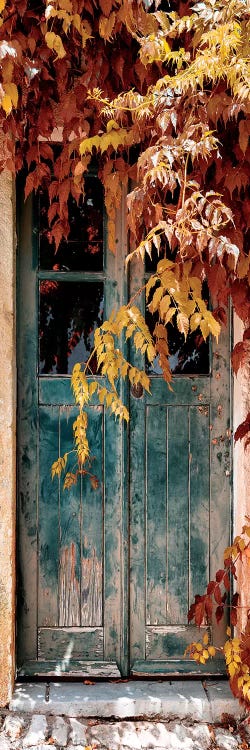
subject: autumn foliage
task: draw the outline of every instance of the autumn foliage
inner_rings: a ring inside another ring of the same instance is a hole
[[[209,658],[219,653],[224,652],[231,687],[233,692],[249,710],[250,704],[250,623],[249,612],[243,613],[246,624],[243,634],[233,636],[233,629],[238,625],[239,615],[242,615],[240,593],[234,590],[237,580],[237,572],[239,565],[250,565],[250,525],[244,525],[242,533],[235,538],[231,546],[225,549],[224,556],[224,567],[216,572],[215,579],[208,583],[206,592],[203,596],[196,595],[195,600],[190,608],[188,616],[189,621],[193,620],[199,627],[205,623],[211,623],[213,618],[219,623],[224,615],[228,620],[228,609],[230,624],[227,628],[227,639],[223,647],[215,648],[213,644],[209,644],[209,637],[207,631],[203,637],[202,641],[191,643],[185,652],[198,663],[205,664]]]
[[[97,380],[90,386],[80,365],[75,366],[72,383],[79,412],[74,428],[75,446],[80,472],[85,472],[88,453],[86,404],[94,393],[118,417],[127,419],[128,415],[117,394],[116,381],[127,376],[132,384],[148,388],[148,376],[123,358],[117,344],[123,332],[150,361],[158,353],[165,380],[172,387],[166,324],[173,320],[184,337],[197,330],[204,339],[213,334],[218,339],[221,327],[226,323],[229,300],[244,326],[244,336],[232,352],[232,365],[236,375],[241,366],[249,366],[250,340],[249,278],[250,200],[249,186],[250,84],[249,46],[250,14],[246,0],[206,0],[202,2],[122,0],[0,0],[0,120],[2,135],[0,150],[0,168],[26,174],[25,196],[41,188],[49,193],[49,239],[56,251],[70,230],[68,200],[70,194],[78,201],[84,189],[84,176],[93,158],[98,165],[98,174],[104,185],[109,250],[115,253],[115,216],[121,202],[122,190],[135,186],[128,196],[129,263],[132,256],[158,255],[157,269],[147,282],[145,292],[150,311],[158,318],[152,338],[135,301],[119,311],[95,333],[95,348],[99,369],[107,377],[109,388],[101,388]],[[228,552],[223,568],[209,584],[205,596],[197,598],[189,615],[200,625],[205,617],[210,619],[215,601],[217,620],[222,616],[231,584],[230,577],[235,578],[235,561],[249,552],[249,527],[245,527],[244,533]],[[242,640],[229,639],[226,655],[233,691],[249,703],[249,620]],[[249,414],[236,431],[235,439],[243,439],[248,446]],[[213,655],[211,646],[190,651],[196,659]],[[53,466],[54,475],[66,469],[66,455]],[[211,310],[205,302],[201,292],[205,281],[209,290]],[[231,607],[232,626],[236,624],[237,601],[234,596]],[[66,474],[66,487],[77,479]],[[52,147],[57,141],[62,145],[59,150]]]

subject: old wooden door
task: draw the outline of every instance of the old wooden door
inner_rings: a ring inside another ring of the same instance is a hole
[[[218,347],[205,349],[201,358],[195,346],[189,354],[180,348],[178,337],[173,343],[173,364],[177,370],[173,392],[169,391],[155,365],[151,371],[151,395],[122,392],[131,412],[129,429],[114,421],[97,402],[89,410],[90,443],[94,459],[91,470],[100,480],[97,489],[84,479],[68,491],[63,491],[61,483],[51,479],[51,464],[72,447],[72,424],[77,413],[70,383],[70,374],[75,361],[86,361],[92,345],[94,327],[143,283],[142,266],[132,268],[130,285],[124,282],[124,259],[126,252],[126,235],[122,220],[118,222],[119,251],[115,258],[105,247],[103,225],[103,200],[100,186],[94,174],[87,177],[85,199],[79,210],[71,204],[71,231],[68,243],[62,244],[56,257],[45,237],[46,211],[42,197],[34,208],[29,201],[21,211],[19,242],[19,366],[18,375],[19,409],[19,497],[18,662],[20,674],[72,674],[110,676],[133,674],[168,674],[197,668],[193,662],[183,662],[183,653],[194,632],[187,625],[188,606],[194,593],[201,593],[208,577],[219,563],[229,532],[229,487],[230,459],[228,450],[229,402],[228,338],[226,334]],[[74,468],[74,457],[71,453],[68,469]]]
[[[127,506],[124,502],[124,426],[106,416],[103,407],[96,403],[89,410],[90,447],[94,458],[90,471],[98,477],[98,488],[84,478],[68,491],[63,491],[61,482],[51,479],[51,463],[72,448],[72,425],[77,412],[71,388],[70,375],[75,362],[87,360],[92,346],[94,329],[113,307],[121,304],[121,282],[124,262],[106,251],[103,240],[103,198],[101,185],[93,173],[86,179],[85,198],[79,209],[71,202],[71,229],[69,241],[61,245],[57,256],[46,238],[46,206],[42,195],[33,207],[30,200],[21,210],[19,241],[19,332],[18,337],[19,359],[18,380],[19,402],[19,574],[18,589],[19,611],[18,663],[20,674],[60,674],[65,673],[119,676],[121,669],[126,669],[126,624],[122,603],[125,599],[124,584],[123,545],[127,538],[126,520]],[[75,469],[75,459],[73,454],[69,455],[68,471]],[[96,363],[92,360],[92,371]]]
[[[163,380],[157,361],[148,370],[151,380],[151,394],[131,393],[130,406],[130,658],[131,670],[134,675],[159,674],[178,674],[182,672],[223,671],[222,661],[213,662],[205,668],[183,658],[186,645],[202,635],[196,627],[188,625],[187,613],[195,594],[202,594],[209,579],[222,564],[224,548],[228,542],[230,531],[230,412],[229,337],[228,330],[222,333],[218,346],[213,341],[198,347],[195,333],[185,345],[183,338],[171,324],[169,329],[172,370],[174,374],[171,392]],[[131,275],[131,294],[142,287],[147,276],[140,263],[135,263]],[[225,622],[214,635],[208,627],[208,635],[221,644]],[[154,264],[149,261],[148,270],[154,269]]]

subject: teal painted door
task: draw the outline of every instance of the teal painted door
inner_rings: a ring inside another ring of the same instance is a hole
[[[57,256],[46,238],[46,206],[42,195],[32,212],[31,200],[22,207],[19,236],[19,331],[18,335],[19,451],[19,503],[18,662],[19,674],[61,674],[66,673],[117,677],[127,669],[127,646],[126,641],[127,613],[120,602],[125,602],[124,587],[124,545],[127,539],[127,499],[124,494],[124,426],[109,417],[97,401],[89,408],[89,439],[93,462],[88,470],[98,479],[91,482],[83,477],[69,490],[64,491],[60,481],[51,479],[51,466],[58,456],[72,449],[72,426],[77,413],[72,392],[70,374],[75,362],[87,360],[92,346],[94,329],[113,307],[121,304],[121,285],[123,262],[106,251],[103,240],[103,199],[100,183],[94,175],[88,175],[85,198],[78,210],[73,200],[71,206],[71,229],[69,242],[61,245]],[[74,454],[69,454],[68,471],[75,471]],[[92,359],[93,373],[96,364]]]
[[[187,614],[195,594],[202,594],[208,581],[222,564],[224,548],[230,537],[230,404],[229,331],[223,331],[218,346],[214,341],[198,347],[194,335],[191,344],[183,344],[182,338],[173,327],[169,325],[171,363],[174,374],[171,392],[163,380],[157,362],[149,369],[151,388],[150,396],[146,392],[139,397],[130,396],[130,658],[131,670],[134,675],[156,674],[160,675],[212,671],[223,671],[222,662],[211,662],[205,669],[194,662],[183,658],[186,646],[193,640],[200,639],[202,633],[192,625],[188,625]],[[143,273],[141,263],[134,263],[131,273],[131,294],[142,287],[148,276]],[[212,634],[213,627],[204,627],[217,645],[222,642],[225,622]]]
[[[193,662],[183,663],[183,652],[195,629],[187,627],[187,610],[194,593],[201,593],[208,577],[217,567],[229,535],[230,514],[229,499],[230,460],[228,447],[229,395],[228,338],[226,334],[218,349],[205,354],[202,373],[176,375],[173,389],[170,393],[156,367],[151,373],[151,395],[122,391],[121,395],[129,405],[131,417],[129,429],[113,420],[97,402],[89,408],[89,440],[94,459],[90,471],[98,478],[98,486],[83,478],[68,491],[64,491],[59,481],[51,479],[51,463],[72,448],[72,426],[76,413],[70,382],[70,373],[75,362],[87,360],[92,344],[94,327],[142,284],[142,267],[134,267],[127,284],[124,280],[124,257],[126,253],[126,235],[122,220],[117,226],[119,250],[115,258],[105,249],[101,190],[95,175],[87,179],[85,199],[78,211],[72,201],[70,237],[55,256],[45,236],[46,210],[42,197],[35,211],[29,202],[22,208],[19,237],[19,331],[18,335],[19,453],[19,499],[18,666],[20,675],[51,675],[70,674],[114,677],[130,674],[165,674],[197,669]],[[74,470],[74,459],[71,453],[68,469]]]

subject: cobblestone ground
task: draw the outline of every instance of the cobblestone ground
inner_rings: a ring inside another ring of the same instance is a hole
[[[205,750],[250,750],[250,726],[242,723],[237,725],[230,717],[224,719],[226,724],[218,726],[199,723],[190,724],[178,721],[163,722],[151,721],[111,721],[81,720],[60,716],[16,714],[8,713],[0,715],[0,750],[47,750],[50,746],[58,750]]]

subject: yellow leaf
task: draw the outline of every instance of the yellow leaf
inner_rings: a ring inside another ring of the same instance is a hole
[[[233,662],[231,662],[228,666],[228,670],[230,677],[234,677],[235,673],[236,673],[236,669]]]
[[[119,128],[119,130],[112,129],[109,133],[105,133],[101,136],[97,135],[90,138],[87,138],[81,142],[79,150],[80,154],[84,155],[88,153],[92,153],[93,148],[95,148],[103,153],[111,146],[116,151],[120,145],[132,145],[134,137],[132,131],[130,132],[123,128]]]
[[[108,18],[104,16],[101,16],[99,23],[99,30],[100,36],[109,41],[112,37],[113,27],[114,29],[116,18],[116,13],[112,12]]]
[[[202,291],[201,282],[199,278],[195,277],[190,277],[189,279],[190,287],[195,297],[201,297],[202,295]]]
[[[166,295],[161,299],[159,307],[160,309],[160,316],[163,317],[167,312],[169,308],[171,303],[171,299],[169,295]]]
[[[190,319],[190,331],[192,332],[197,329],[200,324],[202,316],[200,315],[202,314],[197,312],[193,314]]]
[[[221,328],[220,325],[209,310],[205,310],[203,314],[204,318],[209,330],[215,337],[218,343],[218,339],[220,332]],[[204,339],[205,337],[203,333]]]
[[[61,39],[58,35],[53,32],[47,32],[45,35],[45,40],[48,47],[53,50],[57,53],[57,57],[61,59],[62,58],[66,55],[66,50],[65,50]]]
[[[209,640],[208,633],[206,632],[203,637],[203,641],[204,645],[207,645]]]
[[[189,321],[188,317],[184,314],[182,313],[178,313],[177,316],[177,326],[179,331],[184,334],[185,339],[186,339],[189,328]]]
[[[4,94],[4,95],[1,102],[2,109],[3,108],[7,115],[10,114],[10,113],[12,109],[12,101],[10,96],[6,94]]]
[[[238,543],[239,548],[242,552],[244,550],[246,545],[245,546],[245,542],[244,539],[241,538]]]
[[[14,107],[16,108],[17,107],[18,99],[18,90],[16,84],[15,84],[12,82],[8,82],[7,84],[6,82],[4,86],[5,90],[5,94],[9,96],[10,97]]]
[[[147,357],[150,363],[151,362],[154,360],[154,359],[156,355],[156,352],[153,345],[150,344],[147,348]]]
[[[226,630],[226,632],[227,636],[231,637],[231,628],[228,626]]]
[[[199,653],[196,651],[195,653],[194,651],[193,657],[195,660],[199,662],[201,658]]]
[[[171,321],[176,312],[176,308],[172,307],[167,311],[167,312],[164,318],[164,321],[167,326],[167,323]]]
[[[98,387],[98,383],[96,381],[92,381],[94,382],[90,383],[89,388],[89,395],[92,396],[94,394]]]
[[[120,129],[118,124],[115,120],[111,119],[107,124],[106,130],[108,134],[111,130],[115,129],[116,130]]]
[[[0,0],[0,13],[2,13],[4,9],[6,4],[6,0]]]
[[[157,288],[153,295],[153,297],[149,307],[150,312],[155,312],[158,308],[159,303],[163,295],[163,289],[161,286]]]
[[[208,325],[206,321],[203,318],[200,323],[200,328],[204,339],[205,339],[209,336],[210,330]]]
[[[209,655],[213,657],[214,655],[215,657],[216,651],[216,650],[214,646],[208,646],[208,649]]]

